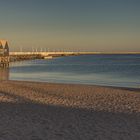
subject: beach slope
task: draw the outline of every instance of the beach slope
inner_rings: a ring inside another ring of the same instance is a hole
[[[84,85],[60,84],[43,83],[31,82],[7,81],[1,81],[0,84],[0,140],[11,140],[9,139],[19,140],[84,140],[136,140],[140,139],[140,90],[138,89],[117,88],[111,87],[92,86]]]

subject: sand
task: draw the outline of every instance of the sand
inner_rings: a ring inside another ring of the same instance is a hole
[[[3,81],[1,81],[0,84],[0,140],[140,140],[140,89],[133,89],[121,88],[107,87],[93,86],[83,85],[61,84],[40,83],[34,82]]]

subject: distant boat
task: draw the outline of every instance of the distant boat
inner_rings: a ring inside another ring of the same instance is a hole
[[[52,56],[48,56],[44,57],[44,59],[52,59],[54,57]]]

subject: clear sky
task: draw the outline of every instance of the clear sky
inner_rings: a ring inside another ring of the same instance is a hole
[[[140,51],[140,0],[0,0],[0,39],[4,39],[8,40],[11,48],[11,50],[19,50],[20,46],[27,50],[31,50],[31,48],[48,48],[51,50],[58,50],[62,49],[67,50],[76,50],[99,51]]]

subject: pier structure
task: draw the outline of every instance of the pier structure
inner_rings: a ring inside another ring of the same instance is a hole
[[[0,40],[0,67],[4,67],[4,68],[9,66],[10,59],[9,54],[9,49],[8,42],[5,40]]]
[[[26,60],[37,59],[49,59],[54,57],[67,56],[74,55],[78,55],[78,53],[76,52],[10,52],[10,60],[11,62],[18,61]]]
[[[85,52],[80,52],[68,51],[70,52],[66,51],[68,52],[64,51],[65,52],[61,51],[53,51],[49,52],[51,51],[47,52],[43,51],[27,52],[23,52],[22,51],[18,52],[10,52],[9,54],[10,58],[10,62],[19,61],[27,60],[38,59],[50,59],[54,57],[69,56],[84,55],[90,55],[105,54],[103,55],[108,54],[140,54],[140,52],[125,52],[127,53],[121,52],[123,53],[119,52],[114,52],[116,53],[108,52],[87,52],[89,51]]]
[[[77,51],[49,51],[49,48],[48,51],[43,51],[43,50],[42,48],[39,52],[36,48],[36,50],[32,49],[34,51],[30,52],[23,52],[22,48],[21,50],[20,48],[20,52],[9,52],[9,48],[8,43],[6,40],[0,40],[0,69],[1,67],[6,68],[8,67],[10,62],[19,61],[27,60],[40,59],[50,59],[54,57],[68,56],[77,55],[84,55],[101,54],[140,54],[140,52],[113,52],[115,53],[111,52],[91,52],[85,51],[87,52],[79,51],[81,52]]]
[[[10,62],[20,61],[27,60],[40,59],[42,58],[41,55],[36,53],[35,55],[35,53],[27,52],[10,52]]]

